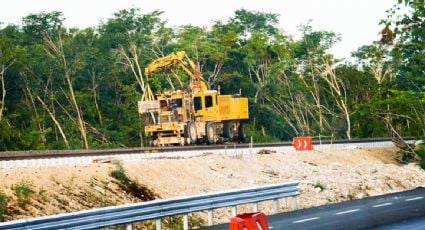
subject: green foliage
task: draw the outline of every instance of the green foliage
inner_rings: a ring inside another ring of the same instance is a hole
[[[381,117],[378,114],[382,108],[383,104],[373,102],[369,104],[366,103],[357,105],[356,108],[356,113],[352,114],[353,123],[352,121],[353,127],[353,135],[360,138],[376,137],[380,137],[384,136],[387,131],[386,127],[382,125],[383,121]]]
[[[133,73],[139,69],[132,69],[123,54],[127,54],[142,69],[156,57],[184,49],[192,60],[200,63],[202,74],[214,90],[220,86],[222,94],[240,94],[249,98],[250,120],[246,122],[247,136],[252,136],[255,142],[266,142],[288,140],[297,135],[345,137],[349,131],[353,137],[375,137],[391,135],[391,126],[402,135],[424,136],[425,130],[425,97],[422,91],[425,86],[423,74],[425,66],[423,55],[424,46],[424,13],[423,0],[400,0],[395,8],[391,9],[384,23],[398,33],[391,46],[377,42],[366,44],[353,53],[356,64],[343,63],[333,58],[330,49],[341,38],[334,32],[314,29],[309,22],[300,26],[301,38],[297,40],[283,32],[285,28],[279,28],[279,14],[238,9],[228,21],[215,21],[210,29],[186,24],[172,29],[160,18],[162,11],[141,14],[137,8],[122,9],[96,27],[80,29],[65,28],[63,24],[64,15],[56,11],[31,14],[23,18],[21,25],[0,26],[0,68],[8,67],[3,74],[6,97],[0,104],[5,106],[0,119],[0,151],[11,150],[84,148],[81,129],[77,119],[79,110],[90,148],[135,147],[144,141],[144,118],[137,113],[137,100],[141,98],[141,88]],[[148,81],[155,93],[171,89],[170,81],[176,88],[187,87],[190,79],[183,71],[178,71],[152,75]],[[404,4],[411,10],[401,16],[397,6]],[[334,88],[325,80],[333,72],[336,76]],[[127,180],[124,169],[116,168],[117,176],[123,180]],[[71,102],[71,90],[75,96],[76,103]],[[347,112],[342,109],[341,102],[345,103]],[[182,80],[181,86],[174,73]]]
[[[21,208],[25,209],[26,207],[30,202],[31,197],[35,192],[33,183],[29,181],[24,180],[14,185],[13,184],[12,188],[18,200],[18,204]]]
[[[315,184],[314,187],[315,188],[319,188],[321,192],[322,191],[326,189],[326,186],[322,184],[319,182]]]
[[[418,145],[416,149],[415,150],[415,151],[419,156],[421,159],[419,162],[419,166],[423,169],[425,170],[425,144],[422,144]]]
[[[0,222],[4,221],[4,216],[7,206],[9,199],[5,193],[1,191],[0,192]]]
[[[19,130],[18,127],[13,127],[8,119],[2,119],[0,122],[0,127],[2,127],[0,130],[0,140],[2,140],[0,143],[0,151],[26,150],[36,150],[45,148],[44,143],[42,143],[41,136],[42,135],[39,131],[35,130],[27,129]],[[24,131],[26,132],[19,132]]]
[[[422,77],[425,69],[425,61],[423,57],[423,50],[425,50],[425,9],[423,0],[398,0],[398,4],[388,12],[388,19],[383,22],[387,25],[394,24],[394,32],[397,33],[398,39],[394,42],[395,46],[391,53],[399,65],[397,73],[397,82],[399,89],[419,91],[425,86],[425,79]],[[401,4],[410,12],[402,15],[399,11]]]
[[[255,11],[249,11],[244,9],[240,9],[235,11],[235,16],[230,19],[230,23],[234,25],[237,29],[238,27],[238,31],[244,35],[253,32],[266,33],[270,35],[277,33],[278,15],[273,13],[267,13]]]
[[[33,39],[37,40],[41,40],[47,35],[51,37],[57,35],[58,31],[60,31],[63,25],[64,18],[62,12],[53,11],[51,12],[43,12],[36,14],[30,14],[22,19],[23,23],[23,29],[26,34]]]
[[[110,172],[110,175],[116,179],[122,182],[126,182],[130,180],[129,179],[127,175],[126,171],[121,162],[119,162],[116,167],[115,169]]]
[[[163,218],[163,223],[165,228],[168,229],[179,229],[179,230],[183,229],[183,219],[182,217],[178,217],[173,216],[169,217]],[[200,228],[200,227],[205,225],[205,221],[201,218],[197,218],[192,216],[190,216],[189,221],[189,228],[191,229]]]
[[[425,170],[425,161],[423,160],[422,159],[419,163],[419,166],[423,169]]]
[[[40,189],[38,193],[38,196],[42,202],[48,202],[49,200],[48,193],[47,195],[47,190],[43,189]]]
[[[118,180],[118,184],[122,189],[135,197],[139,198],[141,201],[145,201],[154,200],[157,196],[155,193],[145,186],[140,184],[136,181],[129,178],[126,171],[123,166],[121,162],[119,162],[114,170],[111,171],[110,174],[112,177]]]
[[[278,142],[279,140],[277,137],[269,135],[264,135],[261,130],[261,129],[259,130],[255,129],[252,125],[248,124],[244,127],[245,129],[246,134],[247,138],[247,140],[249,143],[251,136],[254,143],[259,143],[274,142]]]
[[[306,60],[310,58],[319,58],[326,54],[326,51],[331,48],[334,44],[340,40],[341,38],[333,32],[325,31],[315,31],[309,21],[309,23],[300,26],[300,30],[303,34],[303,39],[296,43],[295,50],[295,55],[297,58]]]

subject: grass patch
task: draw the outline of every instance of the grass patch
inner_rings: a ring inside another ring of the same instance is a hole
[[[319,188],[321,192],[322,191],[326,188],[326,186],[320,183],[316,183],[314,186],[314,188]]]
[[[183,218],[180,216],[169,216],[164,218],[163,219],[163,224],[165,229],[183,229]],[[205,225],[205,221],[203,219],[195,217],[190,215],[189,218],[189,229],[192,229],[201,227]]]
[[[35,192],[33,187],[34,187],[33,183],[29,181],[23,180],[17,184],[12,186],[12,188],[14,191],[16,196],[17,196],[19,208],[20,207],[24,209],[26,208],[26,207],[30,202],[31,197]]]
[[[111,171],[111,176],[116,179],[122,182],[126,182],[130,180],[129,179],[127,175],[126,171],[123,166],[121,162],[120,161],[117,165],[115,170]]]
[[[418,163],[421,168],[425,170],[425,144],[419,144],[416,149],[415,151],[421,159],[420,160]]]
[[[7,196],[4,192],[0,191],[0,222],[3,222],[4,220],[4,216],[6,209],[9,198]]]
[[[42,189],[40,191],[39,189],[38,195],[40,198],[42,202],[47,202],[49,201],[47,191],[48,190]]]
[[[154,192],[145,186],[144,185],[140,185],[137,181],[132,180],[129,178],[125,169],[121,162],[119,162],[114,170],[111,171],[110,174],[112,177],[118,180],[118,185],[124,190],[136,197],[144,201],[154,200],[157,196]]]

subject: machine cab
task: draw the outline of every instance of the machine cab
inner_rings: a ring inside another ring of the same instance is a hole
[[[217,121],[217,119],[219,115],[219,108],[217,104],[217,91],[215,90],[208,90],[201,93],[198,93],[194,95],[193,99],[195,114],[195,118],[199,117],[201,121]]]

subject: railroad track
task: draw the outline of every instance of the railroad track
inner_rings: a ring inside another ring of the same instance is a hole
[[[72,166],[79,165],[87,165],[101,161],[106,161],[112,159],[126,161],[134,161],[146,159],[173,158],[184,158],[198,156],[206,154],[218,154],[234,156],[238,156],[254,154],[263,149],[279,152],[293,152],[292,142],[281,142],[279,143],[269,143],[253,144],[251,147],[250,144],[233,144],[211,145],[186,146],[170,147],[138,148],[127,148],[99,150],[66,150],[44,151],[12,151],[0,152],[0,168],[15,168],[34,167],[55,166],[68,165]],[[313,141],[314,149],[358,147],[368,148],[379,147],[389,147],[394,146],[390,138],[376,138],[372,139],[336,140]]]

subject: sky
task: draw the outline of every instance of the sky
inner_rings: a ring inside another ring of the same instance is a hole
[[[242,9],[275,13],[279,14],[280,23],[279,27],[288,34],[293,35],[295,39],[299,38],[298,26],[312,20],[313,30],[323,30],[332,31],[340,35],[342,40],[333,47],[331,52],[340,58],[348,58],[351,52],[355,51],[360,46],[369,44],[373,41],[379,40],[379,31],[383,28],[378,22],[386,17],[385,11],[393,6],[396,0],[213,0],[101,0],[8,0],[3,2],[0,8],[0,21],[4,24],[20,24],[22,17],[32,13],[47,12],[55,10],[63,12],[66,19],[64,23],[67,27],[84,28],[99,25],[100,22],[112,17],[114,12],[123,9],[134,7],[140,8],[142,14],[158,10],[163,11],[162,19],[167,20],[169,26],[176,26],[189,24],[208,27],[216,20],[226,21],[234,15],[235,10]]]

